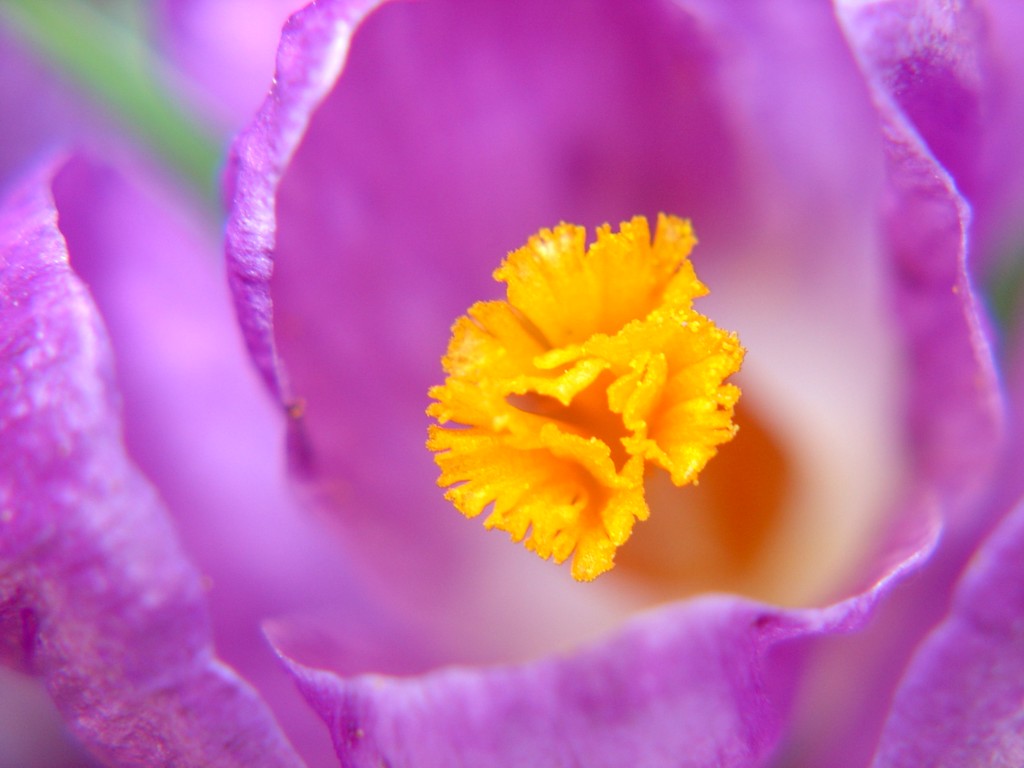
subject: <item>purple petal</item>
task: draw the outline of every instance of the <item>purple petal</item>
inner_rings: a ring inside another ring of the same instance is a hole
[[[868,79],[901,110],[931,153],[947,171],[976,211],[975,234],[983,248],[974,257],[982,268],[992,263],[1007,237],[1020,237],[1023,229],[1017,224],[1024,200],[1024,148],[1019,127],[1024,116],[1024,60],[1018,46],[1024,18],[1015,2],[921,4],[912,0],[887,0],[870,3],[839,2],[840,15]]]
[[[528,765],[533,766],[746,766],[763,765],[775,748],[783,730],[800,658],[787,650],[787,643],[860,628],[869,617],[877,600],[927,553],[925,546],[869,593],[824,610],[785,612],[733,598],[710,597],[679,604],[636,618],[609,639],[571,654],[522,665],[479,669],[448,668],[415,679],[368,675],[347,679],[297,662],[279,649],[304,695],[329,726],[341,764],[356,766]]]
[[[600,646],[528,666],[485,670],[449,669],[413,681],[373,676],[342,680],[328,673],[288,664],[304,693],[329,726],[341,763],[354,766],[430,766],[471,765],[590,766],[742,766],[760,764],[778,737],[781,712],[754,666],[781,632],[775,618],[749,606],[726,606],[709,601],[662,612],[629,628]]]
[[[993,135],[991,156],[1003,165],[997,180],[999,184],[992,194],[992,202],[985,218],[992,222],[993,245],[1005,247],[1007,241],[1019,250],[1024,231],[1024,135],[1020,128],[1024,123],[1024,48],[1018,43],[1024,36],[1024,6],[1012,0],[994,0],[988,4],[991,16],[989,31],[993,41],[994,54],[1001,71],[999,81],[1004,95]]]
[[[0,124],[0,181],[4,186],[13,175],[21,172],[60,144],[97,127],[98,120],[89,114],[87,102],[69,86],[56,80],[50,70],[29,53],[24,42],[18,39],[0,24],[0,70],[4,73],[0,81],[0,103],[5,105],[5,118]]]
[[[235,131],[249,120],[265,94],[273,73],[274,61],[273,56],[282,26],[288,15],[304,5],[304,0],[165,0],[155,5],[156,31],[172,59],[197,88],[210,113],[217,115]]]
[[[955,577],[999,508],[993,508],[991,494],[1004,444],[1005,408],[992,361],[991,340],[968,274],[970,210],[947,172],[937,163],[905,117],[882,90],[875,93],[886,139],[888,202],[882,221],[885,247],[892,257],[894,300],[906,346],[907,384],[906,422],[913,473],[907,487],[942,516],[945,527],[941,546],[916,578],[892,595],[875,623],[860,636],[833,640],[810,670],[794,751],[809,762],[845,768],[864,765],[882,728],[888,700],[920,638],[941,618]],[[913,522],[906,503],[902,504],[894,530]]]
[[[328,2],[309,9],[290,23],[280,53],[277,83],[258,120],[236,142],[229,181],[238,185],[227,242],[244,326],[256,360],[276,393],[281,389],[273,348],[268,287],[272,256],[284,254],[279,269],[298,263],[290,273],[275,275],[278,310],[298,322],[297,283],[321,326],[334,317],[338,333],[277,329],[288,343],[290,376],[316,380],[305,368],[351,359],[322,345],[338,343],[361,302],[337,302],[338,292],[394,292],[418,303],[389,318],[377,311],[368,320],[399,327],[416,338],[395,339],[395,359],[412,358],[420,379],[436,366],[434,333],[421,345],[416,325],[438,325],[441,339],[468,297],[494,292],[480,263],[488,264],[541,225],[561,217],[590,224],[666,207],[685,211],[697,220],[712,270],[716,257],[736,261],[741,253],[718,253],[740,233],[763,230],[759,221],[735,224],[751,211],[750,196],[774,210],[756,212],[759,217],[778,216],[785,200],[787,235],[824,232],[822,217],[848,231],[869,217],[847,203],[870,195],[881,171],[880,148],[866,99],[827,14],[812,14],[806,51],[825,73],[808,85],[764,94],[768,80],[800,83],[806,78],[787,78],[803,65],[782,43],[793,17],[761,13],[752,24],[716,16],[713,5],[692,14],[655,6],[627,12],[618,4],[560,9],[573,23],[576,49],[562,45],[560,28],[545,3],[471,14],[444,3],[386,6],[359,32],[359,48],[305,136],[301,134],[340,73],[353,25],[366,15],[372,3]],[[827,143],[803,128],[794,138],[791,121],[763,121],[774,98],[774,109],[830,120]],[[709,46],[731,34],[757,51],[727,68]],[[740,155],[755,125],[767,146],[757,168],[739,170]],[[822,107],[820,101],[835,78],[856,94]],[[749,77],[768,58],[782,62],[771,76]],[[816,262],[819,255],[804,241],[794,259]],[[722,94],[746,81],[744,97],[726,100]],[[420,297],[426,276],[439,300]],[[609,48],[631,67],[610,66]],[[289,174],[279,195],[277,185],[287,162]],[[322,272],[320,293],[307,276]],[[702,26],[720,25],[712,39]]]
[[[456,594],[458,575],[510,560],[453,516],[433,487],[437,472],[423,446],[425,391],[439,376],[438,362],[451,321],[474,300],[494,294],[488,276],[497,258],[538,227],[563,217],[588,224],[661,209],[685,212],[696,218],[719,316],[759,350],[747,367],[785,393],[790,411],[811,436],[801,444],[809,455],[835,457],[835,474],[816,491],[837,496],[835,515],[816,515],[821,497],[804,504],[809,531],[794,530],[792,546],[814,539],[821,569],[848,570],[859,553],[848,545],[881,518],[898,444],[887,419],[896,399],[893,333],[884,324],[874,215],[882,185],[881,143],[867,94],[828,8],[805,14],[796,6],[745,16],[718,13],[714,3],[695,3],[689,11],[670,4],[558,4],[563,24],[545,3],[496,4],[471,13],[447,2],[385,5],[360,26],[343,73],[352,4],[324,2],[293,17],[283,41],[276,88],[257,119],[234,146],[233,205],[227,238],[233,285],[250,348],[269,385],[294,414],[291,459],[315,479],[327,500],[344,511],[346,527],[389,578],[432,598]],[[836,432],[848,435],[837,451],[824,449]],[[807,128],[828,121],[821,135]],[[797,26],[801,47],[790,45]]]
[[[90,768],[96,764],[71,737],[44,686],[40,681],[22,673],[0,667],[0,765],[22,768]]]
[[[275,241],[274,202],[281,175],[302,137],[308,116],[332,86],[347,52],[353,27],[380,2],[367,1],[325,4],[320,13],[310,9],[284,26],[278,54],[275,78],[278,83],[264,103],[257,122],[238,138],[232,148],[227,180],[227,196],[232,205],[227,233],[229,279],[238,305],[243,332],[251,354],[272,393],[283,401],[287,397],[274,349],[269,285]]]
[[[1018,766],[1024,762],[1024,654],[1020,653],[1024,643],[1024,557],[1024,505],[1018,505],[980,550],[957,589],[950,615],[917,652],[898,692],[873,765],[882,768],[940,765],[952,768]]]
[[[970,502],[988,489],[1003,443],[1004,403],[993,360],[992,337],[968,270],[968,260],[975,251],[970,237],[971,211],[948,172],[942,167],[886,92],[876,88],[875,96],[886,140],[889,204],[883,219],[884,244],[892,259],[894,299],[907,350],[908,380],[907,424],[915,470],[947,498],[946,522],[969,525],[976,508]]]
[[[253,691],[213,655],[201,579],[182,552],[158,497],[125,454],[109,342],[88,292],[70,269],[49,187],[56,166],[50,164],[15,189],[0,218],[2,314],[0,318],[0,424],[0,527],[0,624],[5,630],[4,646],[17,662],[44,679],[59,709],[80,739],[102,760],[118,764],[301,765]]]
[[[919,549],[938,507],[962,547],[997,453],[1001,413],[986,335],[965,270],[968,210],[951,179],[894,116],[880,131],[881,93],[869,91],[828,11],[798,3],[764,3],[735,15],[716,3],[557,6],[573,19],[571,41],[547,4],[517,3],[513,12],[471,14],[442,2],[384,6],[359,27],[348,62],[350,4],[323,2],[292,19],[282,45],[277,86],[255,123],[235,144],[228,248],[235,294],[251,350],[273,392],[292,409],[292,460],[318,480],[377,569],[418,589],[466,646],[512,617],[525,621],[490,658],[518,658],[552,646],[536,640],[555,622],[539,612],[561,604],[569,615],[608,596],[594,591],[559,602],[555,579],[519,579],[496,598],[494,573],[536,573],[494,565],[506,555],[448,527],[462,524],[428,496],[434,475],[417,425],[448,324],[471,300],[487,296],[492,260],[539,226],[561,217],[589,223],[666,208],[695,216],[720,308],[748,321],[737,325],[780,386],[830,373],[836,386],[811,386],[804,413],[847,416],[828,428],[823,454],[842,450],[867,419],[882,430],[858,433],[867,454],[884,466],[847,461],[866,485],[891,463],[901,485],[853,505],[869,517],[868,532],[837,538],[847,547],[877,532],[867,549],[854,552],[860,589]],[[348,696],[365,705],[365,736],[387,757],[402,754],[388,728],[446,728],[443,749],[456,749],[464,690],[487,683],[442,675],[400,682],[361,678],[344,682],[312,667],[354,670],[310,660],[290,647],[291,634],[270,629],[347,757],[350,753],[336,714]],[[863,760],[882,724],[871,717],[896,683],[884,650],[855,648],[838,663],[864,657],[868,673],[847,677],[836,699],[852,702],[848,722],[866,744],[849,761]],[[887,614],[876,634],[904,655],[936,615],[933,595],[922,615]],[[774,744],[787,699],[763,714],[764,741],[746,740],[752,755]],[[796,742],[817,729],[845,745],[850,734],[819,719],[796,725]],[[435,690],[444,724],[402,702]],[[495,621],[461,596],[459,577],[494,603]],[[801,624],[796,659],[821,645],[816,629]],[[527,700],[531,674],[526,666],[504,705]],[[735,627],[703,616],[734,642],[750,630],[749,619]],[[496,736],[481,725],[466,743],[493,746]],[[790,323],[804,332],[789,348],[776,346]],[[786,690],[793,670],[764,672]],[[835,530],[846,522],[821,513],[817,524]],[[956,565],[954,558],[941,561],[942,581]],[[745,689],[733,689],[732,706],[741,707]],[[447,660],[467,661],[465,646]],[[723,739],[744,739],[726,725]],[[868,402],[867,418],[850,416]],[[679,625],[680,638],[699,628]]]
[[[915,128],[932,154],[958,181],[961,190],[971,197],[981,184],[985,169],[981,156],[987,113],[991,111],[996,81],[991,75],[993,65],[985,38],[985,19],[975,4],[943,5],[888,0],[883,2],[856,5],[840,3],[841,15],[868,77],[874,81],[876,87],[889,95]]]
[[[131,457],[158,490],[179,529],[184,547],[204,575],[219,655],[257,688],[296,747],[312,765],[334,759],[321,723],[307,709],[263,637],[260,626],[267,617],[324,611],[371,631],[390,621],[388,600],[367,593],[352,576],[348,554],[325,522],[308,514],[286,477],[281,445],[284,418],[253,371],[237,329],[219,257],[217,233],[203,228],[185,202],[136,168],[130,179],[110,168],[76,160],[63,169],[53,187],[75,273],[86,282],[103,318],[117,356],[117,381],[124,404],[125,442]]]

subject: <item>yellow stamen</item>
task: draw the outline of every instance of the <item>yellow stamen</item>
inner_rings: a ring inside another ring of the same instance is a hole
[[[428,449],[434,451],[446,497],[468,518],[492,506],[484,527],[502,529],[542,557],[561,563],[573,553],[572,576],[580,581],[591,580],[612,567],[616,549],[628,540],[635,521],[648,518],[643,476],[651,467],[665,470],[677,487],[696,482],[701,469],[736,432],[733,409],[741,392],[724,380],[739,369],[744,353],[737,338],[692,309],[692,300],[708,292],[694,272],[688,256],[696,241],[689,221],[660,214],[653,243],[646,218],[637,216],[613,233],[608,225],[598,228],[596,241],[586,248],[584,228],[567,224],[541,231],[503,261],[493,277],[507,284],[507,301],[477,302],[454,325],[444,364],[445,384],[431,388],[428,415],[440,422],[429,427]]]

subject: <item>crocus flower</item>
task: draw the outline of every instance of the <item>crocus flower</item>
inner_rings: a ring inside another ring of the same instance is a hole
[[[284,25],[271,92],[233,144],[226,171],[228,281],[248,360],[196,206],[104,127],[71,121],[71,133],[100,138],[91,159],[49,154],[10,182],[0,218],[0,495],[0,617],[5,661],[40,680],[83,750],[113,765],[817,765],[1011,765],[1019,762],[1024,511],[1017,504],[1019,376],[993,350],[993,334],[974,283],[997,268],[999,249],[1020,236],[1020,54],[1011,44],[1024,19],[1008,2],[970,8],[937,3],[649,2],[388,3],[320,0]],[[638,522],[614,569],[588,585],[461,517],[443,498],[426,442],[428,389],[439,383],[450,323],[477,300],[497,298],[489,273],[531,234],[564,220],[593,228],[663,212],[692,219],[699,240],[691,259],[710,291],[699,309],[739,335],[746,349],[736,438],[708,464],[696,491],[647,480],[650,520]],[[183,19],[217,19],[216,3],[168,4],[168,48],[210,93],[226,93],[210,48]]]

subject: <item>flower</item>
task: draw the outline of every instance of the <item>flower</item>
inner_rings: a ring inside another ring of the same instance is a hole
[[[259,619],[309,706],[322,717],[342,765],[681,765],[1010,763],[1019,752],[1019,615],[1021,512],[1015,510],[1015,440],[1001,441],[1006,413],[975,285],[1021,204],[1013,161],[1020,105],[1009,54],[1014,9],[931,6],[916,16],[901,2],[854,4],[756,3],[739,10],[723,3],[375,3],[320,0],[286,24],[272,93],[231,149],[227,249],[230,282],[248,349],[278,410],[260,398],[233,339],[191,207],[134,156],[114,155],[115,171],[81,160],[45,162],[11,188],[0,228],[3,359],[0,614],[6,657],[43,678],[63,716],[90,752],[111,763],[296,764],[264,701],[307,761],[325,760],[268,657],[253,648]],[[442,499],[423,440],[428,387],[436,382],[451,320],[487,293],[493,264],[540,227],[565,219],[592,227],[665,209],[693,218],[702,238],[694,264],[712,287],[706,312],[741,334],[747,350],[737,438],[716,457],[731,473],[703,480],[700,495],[649,487],[657,511],[622,551],[617,569],[589,586],[468,524]],[[276,432],[286,428],[289,465],[308,501],[334,521],[305,518],[274,466]],[[682,518],[681,529],[639,538],[659,518]],[[759,514],[743,518],[736,503],[736,476]],[[219,655],[242,672],[255,690],[213,656],[207,609]]]

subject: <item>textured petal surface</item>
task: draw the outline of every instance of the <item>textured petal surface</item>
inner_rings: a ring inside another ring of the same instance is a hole
[[[484,670],[450,669],[414,681],[371,677],[343,681],[331,675],[291,665],[300,686],[328,724],[343,764],[358,766],[530,765],[539,768],[571,765],[600,766],[743,766],[760,764],[779,732],[780,714],[755,666],[779,629],[769,615],[760,626],[756,609],[708,602],[668,611],[629,628],[602,646],[577,652],[573,656],[520,667]]]
[[[257,122],[234,143],[227,177],[227,194],[232,203],[227,239],[231,285],[240,306],[240,318],[248,347],[272,392],[279,397],[284,396],[273,348],[269,286],[271,259],[275,244],[274,205],[276,189],[285,166],[300,141],[305,121],[330,87],[347,52],[353,28],[377,2],[331,3],[323,14],[305,12],[302,21],[292,20],[284,29],[278,53],[275,79],[284,81],[266,99]]]
[[[962,768],[985,765],[994,768],[1008,768],[1024,764],[1024,625],[1021,620],[1024,607],[1024,505],[1018,506],[981,548],[955,592],[951,614],[917,651],[897,694],[873,765],[877,768],[897,768],[928,765]]]
[[[901,576],[896,571],[868,594],[821,611],[785,612],[732,598],[703,598],[639,616],[607,640],[564,656],[519,666],[479,669],[449,668],[413,680],[370,675],[347,679],[285,659],[301,690],[328,725],[343,765],[360,766],[557,766],[753,766],[765,764],[783,730],[796,658],[786,650],[786,642],[860,628],[878,600]],[[924,548],[908,557],[904,569],[926,554]]]
[[[0,467],[0,612],[5,658],[42,677],[62,713],[82,741],[103,760],[121,765],[148,765],[153,762],[213,765],[297,765],[301,764],[252,690],[213,655],[201,578],[183,554],[160,499],[125,454],[109,342],[89,294],[70,269],[65,244],[58,230],[50,188],[52,165],[19,186],[3,210],[0,351]]]

